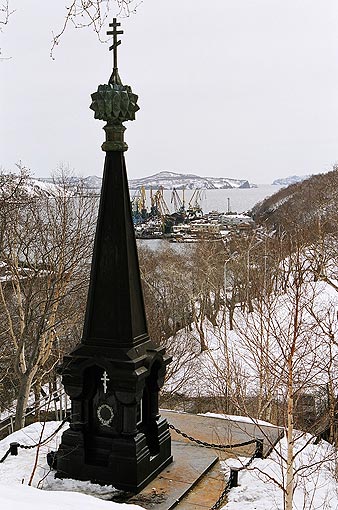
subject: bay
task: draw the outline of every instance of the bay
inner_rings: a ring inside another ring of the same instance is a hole
[[[203,213],[207,213],[211,211],[226,212],[234,212],[241,213],[249,211],[259,202],[277,192],[282,187],[270,184],[262,184],[255,188],[241,189],[214,189],[200,190],[200,198],[199,202],[202,209]],[[172,199],[172,190],[163,190],[163,197],[171,213],[174,211],[174,203]],[[187,208],[195,190],[184,190],[185,207]],[[150,209],[150,191],[146,189],[147,201],[147,208]],[[136,190],[130,190],[131,197],[135,196]],[[182,201],[182,190],[178,190],[177,192]]]
[[[241,189],[221,189],[203,190],[201,193],[201,206],[204,213],[216,210],[220,212],[228,212],[228,206],[231,212],[241,213],[250,211],[254,205],[277,192],[282,186],[265,184],[259,185],[255,188]],[[137,239],[137,245],[147,247],[155,251],[169,247],[173,250],[181,255],[186,256],[187,252],[193,249],[194,245],[188,245],[184,243],[170,243],[166,240],[162,239],[154,239],[148,240]],[[170,211],[173,212],[173,204],[171,201],[172,195],[172,191],[164,189],[163,193],[165,201]],[[186,207],[193,194],[193,190],[185,190],[185,203]],[[150,203],[149,190],[146,190],[147,196],[147,207],[150,207]],[[180,198],[183,198],[181,189],[178,193]],[[135,192],[131,191],[131,198]]]
[[[277,192],[280,188],[279,186],[271,185],[261,185],[256,188],[240,189],[219,189],[205,190],[203,199],[201,204],[203,212],[209,212],[213,210],[221,212],[235,212],[240,213],[247,212],[253,208],[253,206],[267,197]]]

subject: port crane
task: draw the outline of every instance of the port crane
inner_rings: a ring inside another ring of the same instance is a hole
[[[173,204],[174,210],[174,212],[179,213],[184,213],[185,209],[185,207],[184,188],[183,187],[182,194],[182,200],[180,197],[175,187],[172,190],[171,200],[171,204]]]
[[[205,190],[199,189],[195,189],[188,204],[187,213],[187,218],[190,220],[202,218],[203,214],[202,208],[201,205],[202,200],[205,198]]]
[[[132,209],[132,214],[134,223],[137,224],[146,220],[148,216],[148,213],[146,203],[146,191],[144,186],[143,186],[137,190],[133,196],[131,201]]]

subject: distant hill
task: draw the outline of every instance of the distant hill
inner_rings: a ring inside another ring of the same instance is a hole
[[[102,184],[102,177],[100,177],[93,175],[95,176],[90,176],[83,178],[83,181],[86,187],[87,186],[88,188],[99,189],[100,189]]]
[[[246,180],[241,180],[229,178],[215,177],[203,177],[192,174],[181,174],[167,171],[163,171],[150,176],[138,179],[129,180],[129,187],[132,189],[137,189],[143,186],[147,189],[152,188],[157,188],[161,186],[165,189],[184,189],[221,189],[246,188],[257,187]]]
[[[287,186],[300,182],[310,177],[310,175],[302,176],[293,175],[285,178],[281,178],[277,179],[272,182],[272,185]]]
[[[192,174],[181,174],[167,171],[163,171],[147,177],[129,180],[129,189],[138,189],[143,186],[146,189],[158,189],[160,186],[170,190],[174,188],[179,189],[234,189],[232,188],[243,189],[258,187],[254,184],[250,184],[248,180],[243,180],[219,177],[203,177]],[[82,183],[89,189],[98,190],[101,188],[102,178],[94,175],[81,178]],[[38,180],[45,182],[51,182],[52,178],[41,178]],[[76,184],[80,179],[73,176],[70,180]]]
[[[310,239],[316,235],[315,232],[337,232],[338,210],[338,168],[324,174],[314,175],[302,181],[281,189],[276,193],[255,206],[251,212],[256,222],[263,224],[280,231],[291,232],[302,231],[302,235]]]

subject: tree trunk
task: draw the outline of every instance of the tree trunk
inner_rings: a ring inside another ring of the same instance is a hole
[[[25,426],[25,416],[27,405],[32,383],[36,370],[30,372],[26,372],[22,377],[20,383],[17,400],[15,420],[15,424],[14,427],[15,431],[19,430]]]
[[[200,342],[201,353],[209,349],[206,343],[205,334],[203,328],[202,318],[200,321],[196,318],[195,321],[195,325],[197,330],[199,334],[199,338]]]
[[[288,360],[288,378],[287,401],[287,465],[286,480],[285,503],[285,510],[292,510],[293,506],[294,478],[294,471],[293,466],[294,456],[293,445],[294,447],[293,434],[293,408],[294,404],[293,397],[293,369],[292,364],[293,360],[291,354]]]
[[[335,444],[336,439],[335,434],[335,395],[334,391],[333,382],[330,373],[329,381],[327,385],[328,397],[328,404],[329,410],[328,408],[329,418],[329,437],[328,441],[332,444]]]
[[[39,378],[36,382],[34,386],[34,396],[35,400],[34,404],[35,408],[35,418],[39,421],[40,421],[41,409],[40,411],[41,399],[41,379]]]
[[[235,302],[234,295],[232,295],[230,300],[227,300],[227,305],[229,309],[229,327],[230,331],[233,331],[234,327],[233,321],[235,308]]]

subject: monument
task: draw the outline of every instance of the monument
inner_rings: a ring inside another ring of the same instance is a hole
[[[100,85],[92,97],[91,109],[95,111],[95,118],[105,121],[106,140],[101,147],[106,154],[84,327],[81,343],[64,359],[61,368],[64,387],[71,400],[70,428],[63,433],[60,446],[56,454],[56,477],[93,481],[102,484],[111,484],[119,489],[132,492],[139,492],[163,469],[172,462],[170,433],[167,421],[159,415],[158,402],[159,391],[164,381],[166,366],[170,361],[163,348],[155,346],[148,335],[136,245],[133,227],[124,153],[128,147],[124,141],[125,121],[135,119],[138,98],[127,85],[123,85],[118,72],[117,60],[118,36],[124,32],[117,29],[120,25],[115,18],[107,35],[113,35],[113,70],[108,84]]]

